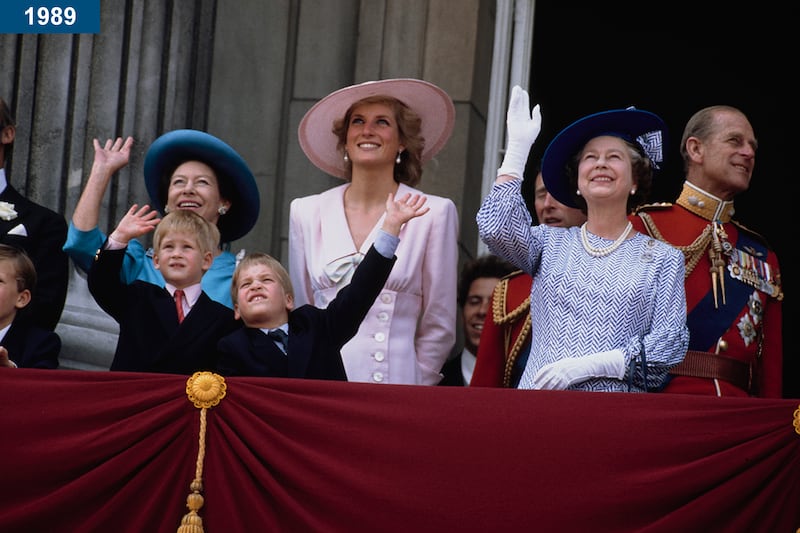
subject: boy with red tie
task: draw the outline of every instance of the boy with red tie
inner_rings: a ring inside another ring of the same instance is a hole
[[[220,235],[218,228],[193,211],[181,210],[171,212],[161,219],[147,206],[134,205],[128,212],[97,254],[88,274],[89,290],[99,305],[119,323],[120,331],[116,351],[110,370],[189,374],[204,370],[213,371],[216,367],[216,342],[239,326],[230,308],[211,299],[201,288],[202,277],[212,264],[215,250],[219,249]],[[138,280],[128,284],[121,282],[120,273],[127,244],[130,240],[152,231],[155,226],[153,264],[164,276],[165,287]]]

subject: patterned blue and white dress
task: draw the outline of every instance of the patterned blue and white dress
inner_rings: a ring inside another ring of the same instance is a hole
[[[485,199],[476,217],[481,238],[493,253],[512,262],[536,278],[531,291],[532,347],[519,388],[532,388],[533,377],[542,366],[564,358],[573,358],[613,349],[622,349],[626,359],[626,372],[623,379],[597,378],[574,384],[570,390],[641,392],[658,389],[664,385],[669,369],[682,360],[688,347],[689,333],[686,324],[686,305],[684,283],[684,256],[679,250],[638,232],[606,257],[593,257],[582,247],[580,227],[560,228],[543,225],[531,226],[532,220],[520,191],[521,179],[495,185]],[[595,247],[608,247],[612,242],[588,233],[590,244]]]

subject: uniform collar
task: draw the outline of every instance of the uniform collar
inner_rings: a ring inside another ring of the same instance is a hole
[[[676,203],[693,213],[709,221],[717,221],[725,223],[730,221],[735,211],[733,205],[733,201],[725,201],[701,189],[690,182],[685,181],[681,193]]]

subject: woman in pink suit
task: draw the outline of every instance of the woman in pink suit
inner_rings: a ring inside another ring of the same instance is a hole
[[[320,169],[347,182],[322,193],[292,200],[290,210],[289,267],[297,306],[308,303],[324,308],[348,281],[372,243],[384,217],[386,197],[390,192],[400,196],[422,193],[413,187],[419,183],[423,165],[443,147],[453,130],[454,108],[451,98],[437,86],[417,79],[393,79],[362,83],[335,91],[315,104],[306,114],[299,125],[299,142],[306,156]],[[458,217],[453,200],[425,193],[430,213],[410,221],[401,229],[396,266],[354,338],[343,347],[342,356],[349,381],[379,383],[436,385],[441,378],[440,371],[456,340],[456,285],[458,274]]]

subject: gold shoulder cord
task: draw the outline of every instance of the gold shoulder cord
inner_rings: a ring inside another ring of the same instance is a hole
[[[510,388],[511,376],[515,362],[525,342],[531,331],[530,302],[530,295],[516,308],[506,314],[508,289],[508,279],[502,279],[495,287],[493,297],[493,322],[499,326],[506,326],[516,321],[523,313],[527,313],[523,327],[514,346],[510,346],[512,333],[511,328],[504,328],[504,344],[505,364],[503,382],[503,387]]]
[[[685,277],[688,277],[696,266],[705,251],[712,240],[712,224],[707,225],[701,234],[690,244],[686,246],[676,246],[665,239],[656,226],[649,214],[645,212],[641,212],[637,214],[642,220],[650,236],[668,244],[679,250],[684,254],[686,263],[685,270]]]
[[[530,335],[532,323],[530,313],[528,311],[523,328],[518,336],[515,344],[509,352],[508,346],[510,342],[511,330],[507,329],[505,334],[506,336],[505,343],[507,356],[504,371],[503,386],[507,388],[511,387],[511,377],[516,360],[526,339]],[[525,301],[529,302],[529,298]]]
[[[508,279],[503,279],[495,285],[493,300],[493,320],[495,324],[502,325],[513,322],[523,313],[529,311],[530,303],[530,295],[516,308],[506,313],[508,284]]]

